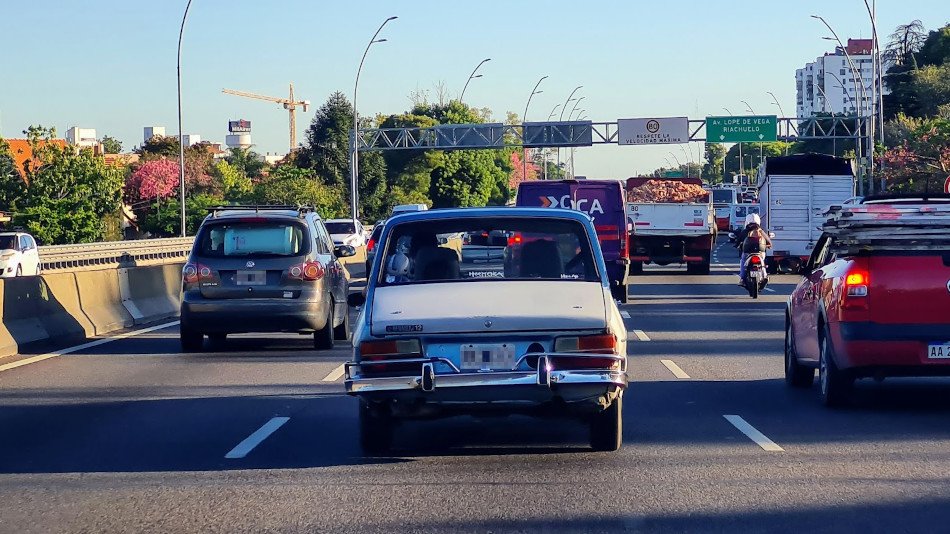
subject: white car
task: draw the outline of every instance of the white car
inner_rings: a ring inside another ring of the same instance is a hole
[[[419,203],[421,204],[407,204],[397,205],[393,207],[391,214],[392,217],[399,214],[408,213],[422,211],[428,211],[428,205]]]
[[[5,232],[0,234],[0,277],[13,277],[29,275],[39,275],[41,270],[37,244],[30,234],[15,232]]]
[[[595,450],[614,451],[621,446],[622,398],[627,385],[627,330],[611,292],[606,266],[591,218],[578,211],[535,208],[471,208],[427,211],[399,215],[387,221],[375,249],[382,260],[374,263],[365,294],[353,292],[347,300],[351,306],[363,306],[353,334],[354,360],[345,365],[345,391],[360,398],[360,439],[365,452],[383,452],[390,447],[396,419],[488,413],[575,417],[590,424],[590,444]],[[485,256],[485,261],[464,263],[453,244],[459,235],[498,235],[500,253]]]
[[[330,219],[332,220],[323,221],[335,246],[344,245],[348,245],[357,248],[365,246],[367,241],[367,232],[360,221],[351,219]]]

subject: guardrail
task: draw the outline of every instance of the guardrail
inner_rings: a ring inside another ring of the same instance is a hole
[[[128,267],[159,264],[185,260],[192,249],[194,237],[181,238],[151,239],[50,246],[38,247],[42,269],[46,271],[66,270],[90,268]]]

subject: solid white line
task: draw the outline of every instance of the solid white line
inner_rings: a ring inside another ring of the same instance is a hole
[[[636,329],[638,330],[633,330],[633,332],[640,341],[652,341],[644,331]]]
[[[748,423],[741,417],[737,415],[722,415],[727,420],[740,431],[761,447],[763,450],[773,452],[781,452],[785,450],[775,443]]]
[[[661,360],[661,362],[676,378],[681,379],[689,379],[690,377],[687,373],[674,362],[671,360]]]
[[[630,319],[631,317],[628,311],[621,311],[621,316],[626,319]]]
[[[769,292],[773,292],[774,294],[775,290],[770,288],[765,288],[764,290]]]
[[[344,365],[342,364],[331,371],[327,376],[322,379],[323,382],[335,382],[344,375]]]
[[[274,417],[232,449],[232,450],[225,455],[225,459],[236,459],[243,458],[268,437],[288,421],[290,417]]]
[[[35,356],[0,366],[0,372],[60,356],[80,351],[116,341],[167,328],[178,325],[180,321],[171,322],[139,330],[129,332],[97,340],[68,348],[57,351]]]

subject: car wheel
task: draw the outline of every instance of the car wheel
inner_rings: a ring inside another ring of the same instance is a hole
[[[596,451],[610,452],[619,450],[622,442],[622,395],[616,398],[607,409],[593,416],[590,425],[590,445]]]
[[[375,408],[361,401],[359,405],[359,436],[361,448],[364,454],[376,454],[388,452],[392,445],[394,430],[394,424],[393,417],[385,407]]]
[[[349,313],[348,310],[344,313],[344,318],[340,325],[334,328],[334,339],[342,341],[349,341],[351,333]]]
[[[798,361],[798,356],[794,346],[794,341],[792,336],[790,319],[786,318],[785,343],[785,379],[787,386],[795,388],[807,388],[811,387],[814,381],[814,369],[801,365]]]
[[[203,346],[203,334],[181,324],[180,329],[180,343],[182,352],[189,353],[197,352],[201,350]]]
[[[838,369],[834,361],[834,356],[829,335],[825,326],[825,330],[819,341],[820,345],[819,377],[820,391],[820,397],[823,404],[828,407],[835,407],[843,405],[847,402],[854,380],[850,374]]]
[[[324,327],[314,333],[314,348],[318,350],[331,350],[334,346],[334,311],[333,313],[334,304],[331,298],[331,300],[328,308],[328,313],[326,323]]]

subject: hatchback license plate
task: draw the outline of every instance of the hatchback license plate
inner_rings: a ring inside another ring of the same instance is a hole
[[[928,359],[950,359],[950,342],[945,343],[936,343],[928,345]]]
[[[247,286],[251,286],[266,285],[266,271],[236,271],[235,281],[236,285]]]
[[[514,344],[503,344],[481,345],[469,344],[461,346],[461,366],[462,370],[476,370],[480,371],[503,370],[511,370],[514,365]]]

